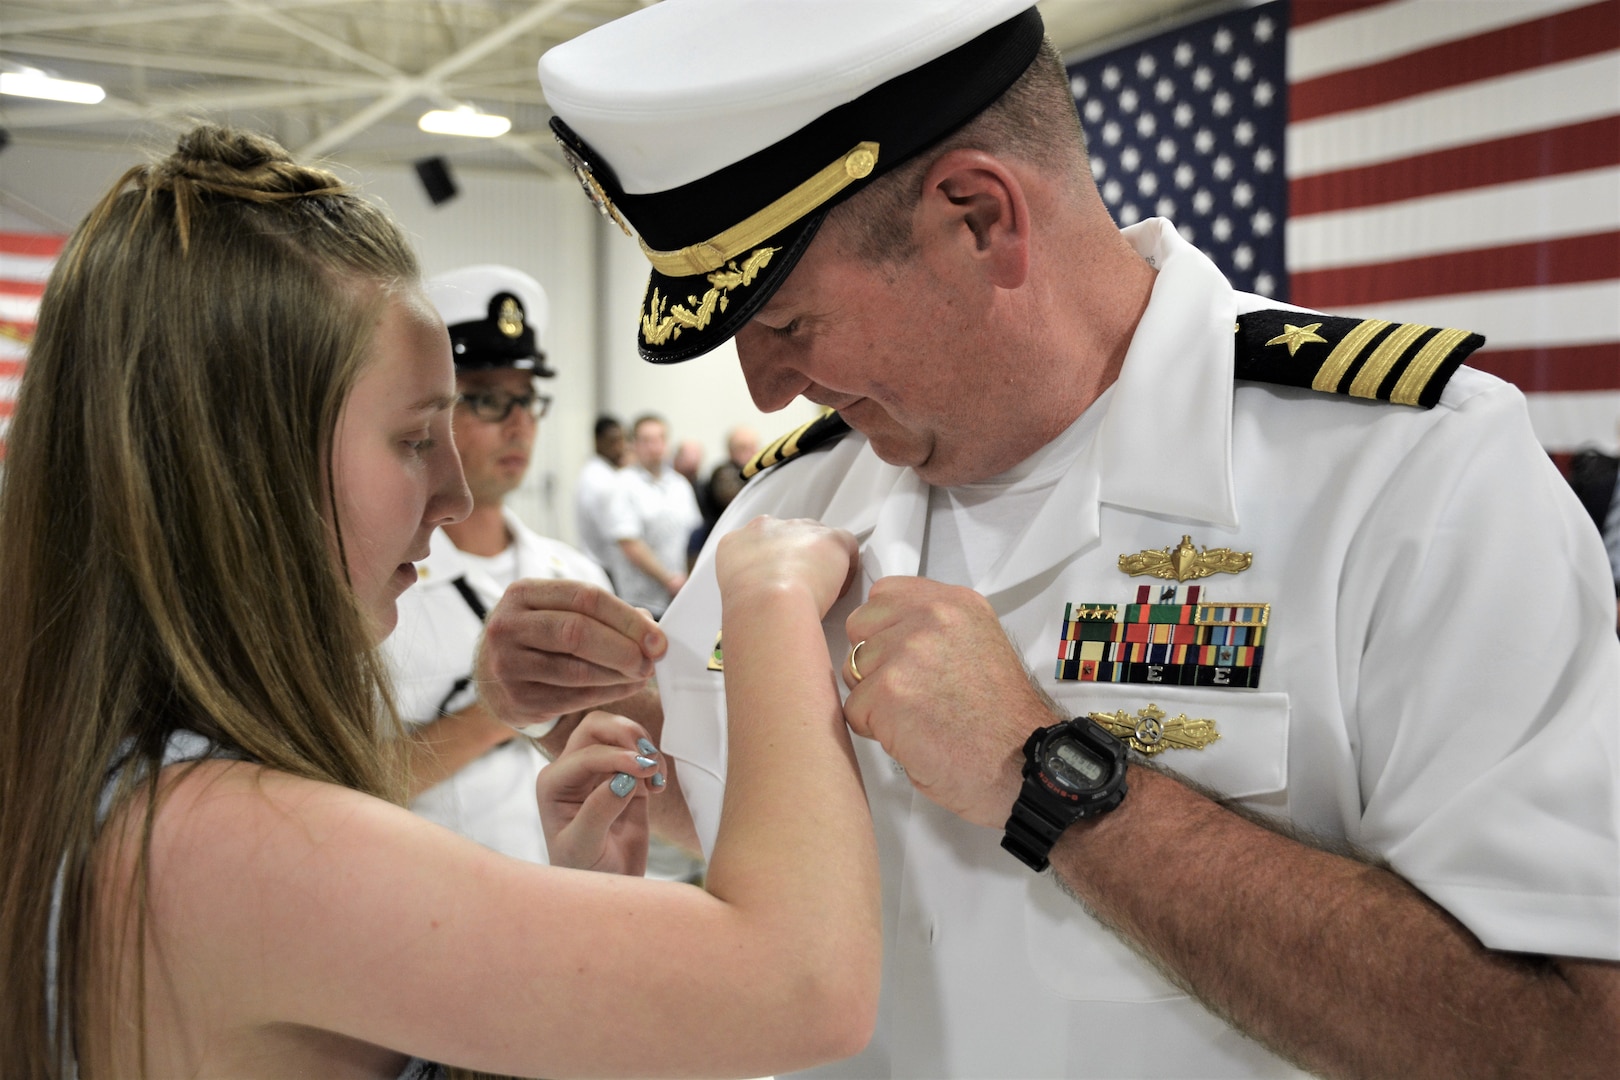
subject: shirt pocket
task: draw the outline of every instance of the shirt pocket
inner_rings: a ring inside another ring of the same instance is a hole
[[[1046,687],[1063,709],[1073,715],[1125,712],[1133,718],[1151,706],[1164,713],[1166,722],[1181,717],[1213,720],[1219,738],[1199,749],[1170,749],[1154,756],[1154,760],[1229,797],[1241,798],[1281,792],[1286,788],[1290,706],[1287,693],[1219,692],[1189,688],[1126,685],[1064,684]],[[1029,964],[1042,983],[1058,997],[1080,1001],[1145,1002],[1172,999],[1186,995],[1059,889],[1053,874],[1029,875],[1025,924]]]

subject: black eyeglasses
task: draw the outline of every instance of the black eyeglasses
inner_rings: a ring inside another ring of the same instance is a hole
[[[492,423],[503,423],[515,408],[522,408],[537,422],[545,417],[552,402],[551,396],[536,392],[520,395],[511,395],[494,391],[476,391],[458,395],[458,401],[467,406],[474,416],[481,421]]]

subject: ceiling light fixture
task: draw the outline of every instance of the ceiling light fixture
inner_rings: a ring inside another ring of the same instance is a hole
[[[37,69],[25,68],[19,71],[0,71],[0,93],[26,97],[86,104],[100,103],[106,96],[103,88],[95,84],[57,78]]]
[[[493,138],[504,134],[511,129],[511,120],[503,116],[484,113],[469,105],[461,105],[452,110],[431,110],[420,117],[418,125],[424,132],[472,137]]]

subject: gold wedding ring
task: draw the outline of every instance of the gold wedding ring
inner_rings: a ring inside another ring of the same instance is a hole
[[[861,639],[851,648],[848,659],[848,664],[854,679],[857,683],[861,682],[863,677],[860,672],[856,664],[856,656],[861,646],[865,644],[865,639]]]

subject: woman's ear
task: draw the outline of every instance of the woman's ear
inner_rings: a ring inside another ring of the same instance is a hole
[[[1025,190],[1016,171],[994,155],[979,150],[959,149],[948,151],[933,163],[925,174],[919,212],[920,235],[959,246],[960,252],[995,286],[1006,289],[1019,288],[1028,276],[1031,222]]]

